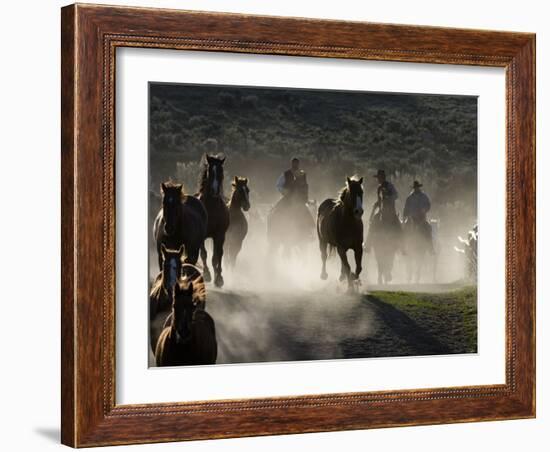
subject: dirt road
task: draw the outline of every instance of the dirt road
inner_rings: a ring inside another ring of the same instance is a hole
[[[325,292],[286,294],[273,293],[260,296],[255,293],[209,290],[207,309],[215,320],[218,343],[218,364],[231,363],[377,357],[464,353],[475,352],[477,348],[476,318],[477,314],[475,288],[449,291],[448,287],[426,293],[410,291],[373,291],[366,294],[351,295]]]

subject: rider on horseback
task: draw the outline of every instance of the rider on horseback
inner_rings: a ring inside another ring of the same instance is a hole
[[[300,169],[300,162],[298,158],[294,157],[291,161],[291,168],[282,173],[279,177],[277,181],[276,186],[277,190],[285,197],[293,194],[298,188],[302,188],[303,184],[307,185],[306,177],[306,173]]]
[[[278,179],[276,185],[277,190],[282,194],[282,198],[277,202],[271,210],[268,217],[268,236],[272,246],[277,246],[281,244],[285,244],[289,247],[301,245],[312,239],[315,226],[313,218],[308,208],[308,186],[305,172],[300,169],[300,160],[296,157],[291,160],[291,168],[282,173]]]
[[[395,202],[398,197],[398,193],[393,184],[387,180],[385,170],[379,169],[374,177],[376,177],[379,184],[377,188],[377,200],[373,206],[370,219],[370,226],[366,244],[366,252],[370,252],[372,248],[374,237],[376,233],[377,226],[381,226],[382,221],[392,229],[399,232],[400,226],[395,207]]]
[[[384,208],[395,212],[395,202],[398,197],[398,193],[394,186],[391,182],[386,179],[386,175],[384,170],[381,169],[380,168],[375,176],[377,178],[379,185],[377,189],[377,201],[375,205],[376,207],[380,208],[382,204],[382,200],[384,200]]]
[[[403,215],[404,222],[412,221],[417,224],[421,232],[429,246],[429,250],[433,255],[434,251],[432,237],[432,229],[427,220],[427,214],[431,207],[431,204],[428,196],[421,190],[422,184],[415,180],[412,186],[412,190],[406,200]]]

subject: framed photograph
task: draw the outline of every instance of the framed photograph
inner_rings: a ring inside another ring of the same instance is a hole
[[[535,417],[535,38],[533,34],[75,4],[62,9],[62,443],[78,447],[523,418]]]

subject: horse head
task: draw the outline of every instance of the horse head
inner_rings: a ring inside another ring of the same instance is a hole
[[[206,154],[205,172],[203,178],[203,182],[206,186],[203,185],[203,189],[214,196],[222,196],[222,187],[224,176],[224,167],[225,157],[221,158],[216,156],[211,156]]]
[[[173,288],[176,284],[181,274],[182,262],[184,253],[184,249],[183,245],[177,250],[168,249],[163,243],[161,246],[161,253],[163,265],[162,274],[163,288],[169,293],[171,293]]]
[[[161,183],[162,203],[162,213],[164,221],[164,231],[167,235],[171,235],[175,233],[179,220],[181,209],[181,201],[183,194],[183,185],[170,182],[165,183]]]
[[[344,191],[343,202],[348,211],[352,212],[354,217],[360,220],[364,212],[363,207],[363,189],[362,184],[363,180],[362,176],[360,179],[347,177],[346,183],[346,187]]]
[[[232,183],[233,191],[231,203],[235,202],[237,206],[241,208],[245,211],[248,211],[250,208],[249,191],[250,192],[248,185],[248,179],[246,178],[235,176],[235,177]]]
[[[185,279],[180,279],[174,287],[172,313],[172,327],[175,328],[177,343],[187,343],[191,339],[192,331],[192,325],[196,309],[198,304],[197,300],[194,296],[194,290],[193,283]]]

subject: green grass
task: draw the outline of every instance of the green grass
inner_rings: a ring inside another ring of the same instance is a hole
[[[424,293],[376,291],[369,294],[370,298],[386,304],[400,311],[408,317],[427,333],[437,338],[443,344],[456,353],[477,353],[477,289],[474,285],[462,289],[441,293]]]

